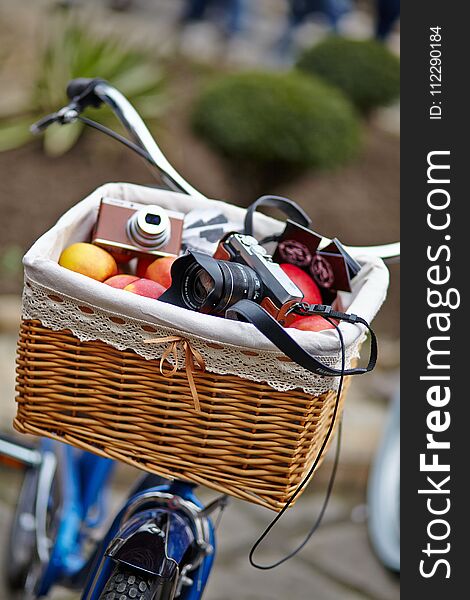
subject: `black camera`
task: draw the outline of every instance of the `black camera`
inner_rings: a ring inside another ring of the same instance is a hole
[[[227,309],[241,299],[248,299],[257,302],[278,321],[286,327],[295,316],[290,310],[294,304],[303,300],[303,294],[254,237],[236,233],[230,233],[221,240],[213,257],[193,251],[179,258],[173,263],[171,271],[172,286],[158,299],[175,305],[208,314],[224,316]]]

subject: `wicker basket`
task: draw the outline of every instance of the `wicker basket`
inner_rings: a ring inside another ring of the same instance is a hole
[[[37,320],[25,320],[21,326],[18,348],[17,371],[18,412],[13,426],[20,432],[50,437],[163,476],[188,480],[254,503],[279,511],[293,494],[313,463],[330,425],[337,394],[331,391],[319,396],[309,395],[300,390],[280,392],[267,385],[232,376],[196,371],[193,376],[201,411],[196,411],[190,401],[192,394],[186,370],[178,370],[169,377],[161,374],[159,360],[146,360],[131,350],[122,351],[100,341],[82,342],[68,331],[54,331],[46,328]]]
[[[245,323],[205,315],[118,290],[63,268],[57,262],[61,251],[71,243],[88,239],[97,217],[101,198],[108,197],[156,205],[186,213],[194,208],[194,199],[187,195],[123,183],[103,185],[69,210],[33,245],[24,258],[25,276],[22,323],[18,355],[18,412],[15,424],[17,431],[50,437],[163,476],[188,480],[279,511],[292,496],[317,457],[331,423],[336,401],[337,377],[324,377],[308,372],[282,354],[260,332]],[[365,256],[346,304],[348,309],[371,322],[385,297],[389,277],[384,265]],[[292,336],[312,355],[337,368],[340,361],[337,332],[325,331],[312,334],[292,329]],[[242,230],[245,210],[216,200],[198,201],[198,209],[216,210],[225,215],[235,230]],[[347,367],[357,357],[364,332],[359,326],[345,325],[343,331]],[[259,214],[255,220],[255,234],[259,239],[283,230],[283,224]]]

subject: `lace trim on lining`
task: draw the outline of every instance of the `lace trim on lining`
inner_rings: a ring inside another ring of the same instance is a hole
[[[160,358],[166,347],[145,344],[145,339],[160,336],[181,335],[181,331],[158,325],[150,321],[133,319],[121,314],[113,313],[58,293],[26,279],[23,296],[23,319],[38,319],[44,326],[54,330],[68,329],[81,341],[100,340],[120,350],[130,349],[147,360]],[[277,391],[286,391],[299,388],[312,395],[319,395],[331,389],[337,389],[338,377],[324,377],[313,374],[293,362],[281,353],[274,351],[256,351],[237,346],[220,344],[215,340],[198,337],[189,334],[185,336],[190,342],[203,356],[207,371],[222,375],[226,374],[235,375],[254,381],[266,383]],[[346,349],[346,368],[350,367],[351,361],[359,355],[361,339]],[[333,367],[340,368],[340,358],[339,354],[331,357],[320,356],[316,358]],[[173,365],[173,359],[168,356],[168,361]]]

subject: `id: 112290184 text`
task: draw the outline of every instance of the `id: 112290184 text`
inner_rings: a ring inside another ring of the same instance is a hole
[[[442,38],[441,31],[442,29],[439,25],[434,27],[430,27],[429,32],[429,90],[431,97],[431,104],[429,110],[429,118],[433,120],[440,120],[442,117]]]

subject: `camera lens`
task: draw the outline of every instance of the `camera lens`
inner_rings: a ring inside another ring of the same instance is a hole
[[[224,313],[227,308],[241,299],[250,299],[255,300],[260,297],[262,290],[262,283],[255,271],[249,267],[236,263],[207,258],[211,261],[211,273],[198,263],[192,263],[186,270],[182,277],[181,288],[181,294],[185,305],[190,309],[215,315]]]
[[[170,238],[171,230],[171,223],[165,209],[152,205],[135,212],[129,219],[127,225],[127,234],[130,240],[136,245],[147,250],[156,250],[167,244]]]
[[[145,222],[152,225],[160,225],[161,221],[161,219],[160,215],[150,214],[152,213],[147,213],[145,217]]]
[[[207,272],[202,269],[201,268],[194,278],[194,296],[201,304],[205,302],[208,296],[214,289],[214,281]]]
[[[183,276],[183,297],[189,308],[199,311],[206,302],[210,294],[214,291],[215,285],[214,280],[204,268],[197,264],[191,264]]]

